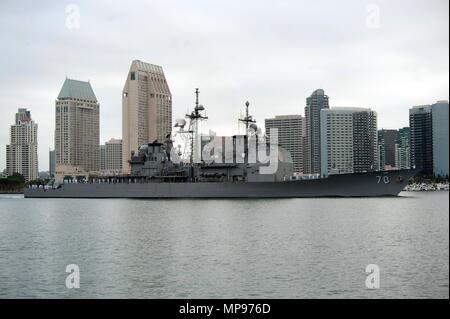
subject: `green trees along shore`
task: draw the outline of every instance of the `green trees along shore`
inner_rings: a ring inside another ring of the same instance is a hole
[[[23,193],[23,189],[29,185],[45,185],[50,181],[48,180],[38,179],[33,181],[25,182],[25,178],[20,174],[19,173],[15,173],[12,175],[4,178],[0,178],[0,193]]]
[[[24,187],[25,187],[25,181],[24,177],[20,174],[16,173],[12,175],[5,178],[0,178],[0,192],[11,193],[13,193],[22,192]]]

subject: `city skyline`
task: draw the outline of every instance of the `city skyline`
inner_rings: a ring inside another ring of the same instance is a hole
[[[188,107],[192,109],[194,88],[201,87],[201,99],[208,111],[208,127],[213,127],[218,134],[227,135],[237,132],[237,120],[247,99],[251,102],[251,111],[262,127],[264,119],[280,114],[304,114],[305,98],[317,88],[323,88],[330,97],[330,106],[345,105],[368,107],[378,112],[378,129],[408,127],[408,111],[412,106],[448,100],[448,1],[411,4],[405,15],[404,5],[379,1],[379,27],[368,24],[368,3],[353,1],[342,5],[346,10],[336,10],[337,4],[325,1],[319,4],[299,4],[291,2],[272,4],[267,8],[250,2],[243,5],[240,11],[230,10],[234,5],[220,2],[213,5],[199,2],[197,6],[180,3],[176,6],[158,2],[143,5],[155,19],[140,20],[141,29],[118,4],[75,2],[79,10],[79,27],[67,23],[72,11],[63,4],[55,6],[47,2],[25,5],[1,2],[1,24],[7,25],[0,32],[8,45],[3,46],[4,58],[0,65],[4,71],[0,76],[2,103],[6,115],[0,119],[1,126],[6,128],[17,109],[23,107],[30,109],[39,125],[39,154],[40,170],[48,170],[48,149],[53,147],[54,102],[63,76],[92,82],[101,105],[100,141],[121,137],[121,90],[131,60],[138,59],[163,66],[173,95],[173,120],[183,116]],[[308,16],[320,9],[325,19],[314,19],[314,28],[305,28],[311,20]],[[6,145],[9,138],[7,128],[0,131],[0,144]],[[4,146],[0,155],[0,170],[6,168]],[[152,37],[155,41],[141,41]]]

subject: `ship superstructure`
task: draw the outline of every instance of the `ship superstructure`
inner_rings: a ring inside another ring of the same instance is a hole
[[[90,176],[74,179],[69,177],[61,181],[55,181],[46,187],[25,189],[25,197],[120,198],[277,198],[300,197],[327,197],[331,196],[348,197],[379,196],[397,196],[407,184],[409,179],[416,174],[419,170],[407,170],[334,175],[324,178],[313,177],[302,179],[293,179],[293,164],[289,153],[278,145],[276,131],[270,133],[270,140],[266,141],[265,137],[260,135],[256,122],[249,112],[249,102],[246,102],[246,114],[239,121],[245,125],[245,133],[241,135],[227,136],[218,136],[213,134],[204,141],[199,131],[199,121],[206,121],[205,108],[199,102],[199,90],[195,89],[196,98],[194,110],[186,115],[187,123],[185,119],[177,120],[175,126],[178,130],[173,136],[167,135],[165,141],[156,141],[139,147],[137,151],[131,153],[129,174],[117,176]],[[181,151],[181,145],[174,147],[174,135],[184,136],[189,150],[188,156]]]

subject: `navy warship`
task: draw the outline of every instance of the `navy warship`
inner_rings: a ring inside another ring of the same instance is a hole
[[[186,114],[189,124],[186,130],[186,119],[177,120],[175,126],[179,130],[173,135],[189,136],[188,143],[190,150],[188,159],[184,158],[178,144],[178,150],[173,145],[173,137],[169,134],[164,142],[155,141],[146,145],[141,145],[137,152],[130,153],[130,174],[106,176],[92,174],[81,179],[65,178],[61,181],[52,180],[48,185],[37,187],[32,186],[24,190],[24,198],[215,198],[290,198],[313,197],[368,197],[397,196],[404,189],[411,177],[420,171],[415,169],[388,171],[374,171],[348,174],[316,175],[294,175],[292,160],[289,153],[278,144],[276,132],[270,134],[270,141],[259,134],[255,121],[248,111],[249,103],[246,103],[246,115],[239,121],[245,125],[245,134],[228,137],[219,137],[212,134],[205,139],[199,132],[199,123],[207,118],[204,114],[204,107],[198,103],[198,90],[196,90],[196,103],[194,109],[190,114]]]

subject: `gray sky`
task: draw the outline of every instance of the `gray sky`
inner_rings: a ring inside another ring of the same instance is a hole
[[[132,1],[0,1],[0,103],[2,111],[0,119],[0,170],[6,167],[5,145],[9,142],[9,129],[18,107],[28,107],[39,126],[39,170],[48,170],[48,149],[53,146],[54,118],[54,101],[66,77],[90,81],[100,103],[101,143],[112,137],[121,138],[121,93],[131,61],[137,59],[163,66],[173,97],[173,119],[183,116],[194,100],[194,87],[200,87],[201,102],[207,108],[208,126],[221,135],[237,132],[237,119],[246,100],[250,100],[252,112],[262,125],[264,118],[285,114],[304,114],[305,98],[318,88],[323,88],[330,98],[330,106],[370,107],[378,112],[379,128],[396,128],[408,125],[408,109],[413,105],[428,104],[449,97],[449,0],[407,0],[368,1],[360,0],[260,1]],[[79,10],[79,29],[76,23],[76,13],[68,4],[75,4]]]

